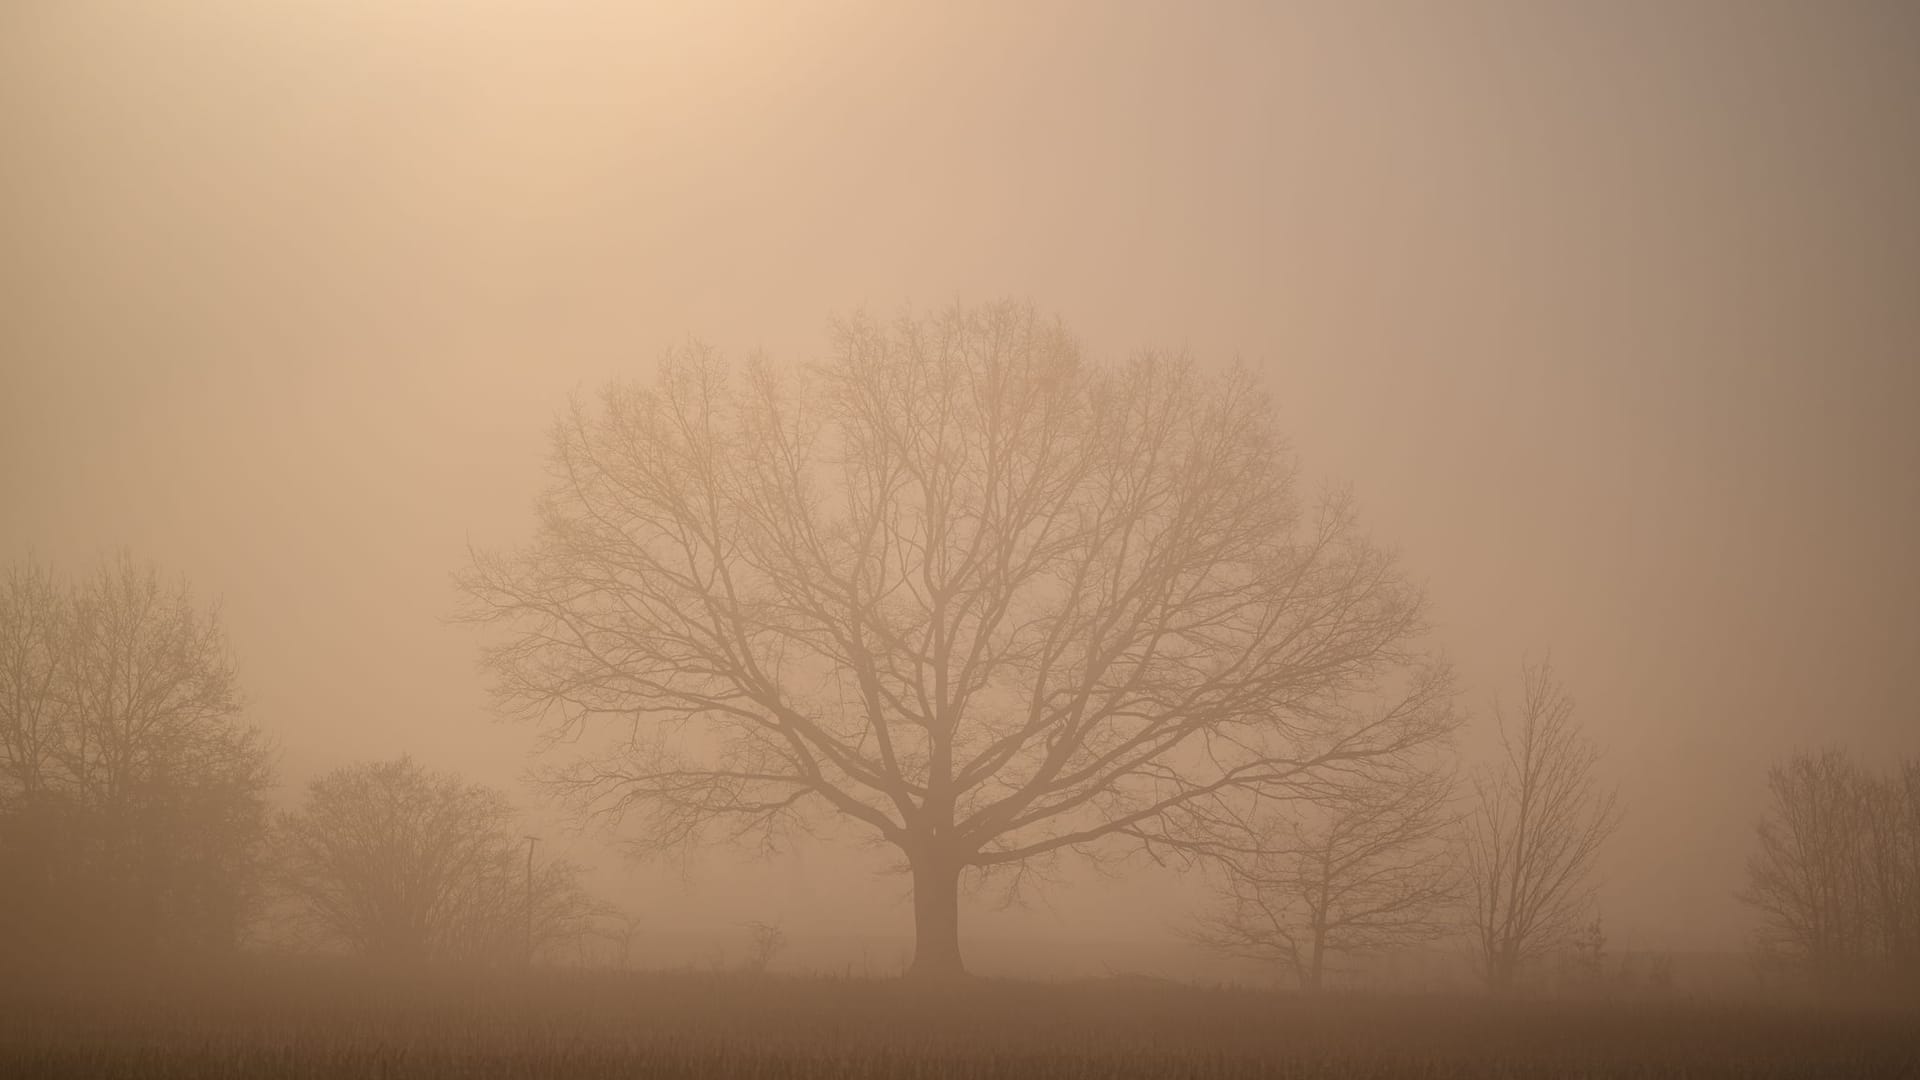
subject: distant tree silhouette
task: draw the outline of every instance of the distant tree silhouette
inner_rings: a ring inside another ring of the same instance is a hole
[[[827,814],[900,851],[913,880],[916,975],[960,972],[958,897],[963,873],[1005,872],[1011,889],[1038,863],[1069,853],[1199,855],[1258,798],[1295,798],[1325,775],[1402,749],[1409,715],[1442,706],[1439,682],[1411,679],[1407,697],[1372,712],[1349,703],[1410,663],[1423,605],[1386,553],[1367,543],[1344,496],[1304,506],[1270,405],[1242,373],[1206,377],[1180,358],[1146,353],[1117,368],[1086,363],[1069,334],[1022,305],[1000,303],[884,325],[861,316],[836,324],[823,362],[787,374],[756,360],[736,380],[712,351],[696,344],[671,353],[652,388],[619,383],[559,421],[534,543],[513,553],[478,554],[462,581],[470,616],[512,629],[486,656],[501,705],[585,749],[550,778],[590,813],[639,817],[636,843],[663,848],[710,835],[772,843]]]
[[[1601,917],[1597,915],[1570,936],[1565,953],[1561,954],[1561,976],[1564,982],[1573,986],[1590,988],[1598,985],[1606,978],[1607,938]],[[1631,957],[1623,957],[1620,973],[1624,981],[1631,971]]]
[[[1523,665],[1523,692],[1519,716],[1511,721],[1496,702],[1495,712],[1502,755],[1477,773],[1466,832],[1467,893],[1478,961],[1489,986],[1500,992],[1511,987],[1524,964],[1572,943],[1591,902],[1591,874],[1596,857],[1619,821],[1616,795],[1599,787],[1594,771],[1600,754],[1573,719],[1574,704],[1546,663]]]
[[[1749,861],[1747,886],[1739,896],[1763,917],[1755,943],[1763,956],[1805,972],[1821,983],[1869,980],[1920,980],[1920,759],[1911,759],[1884,776],[1859,769],[1842,750],[1830,750],[1816,755],[1800,754],[1769,771],[1771,806],[1757,830],[1758,849]]]
[[[635,913],[617,908],[609,907],[602,910],[600,934],[613,946],[611,958],[612,966],[624,970],[631,966],[634,942],[643,924],[643,917]]]
[[[185,585],[163,586],[156,569],[122,554],[76,585],[64,588],[47,569],[31,562],[13,566],[0,584],[0,880],[6,881],[0,932],[15,948],[134,950],[231,946],[239,940],[256,906],[259,845],[265,829],[264,794],[271,782],[270,756],[256,731],[240,720],[241,700],[217,616],[195,606]]]
[[[1447,837],[1456,820],[1450,809],[1453,776],[1426,763],[1369,772],[1312,805],[1295,806],[1263,823],[1257,846],[1249,855],[1219,855],[1224,883],[1222,903],[1189,936],[1216,951],[1281,966],[1308,992],[1321,990],[1332,958],[1411,946],[1438,938],[1453,929],[1452,910],[1459,897],[1459,875]],[[1436,726],[1436,741],[1446,729]]]
[[[528,872],[529,848],[505,794],[452,774],[431,772],[404,756],[397,760],[341,768],[311,783],[303,808],[280,815],[276,825],[276,880],[304,926],[322,941],[374,957],[402,961],[433,959],[517,961],[586,931],[597,912],[579,882],[578,868],[562,860],[550,860]]]
[[[748,937],[745,965],[747,971],[757,974],[765,973],[779,953],[784,951],[788,942],[784,930],[777,924],[756,920],[747,923]]]

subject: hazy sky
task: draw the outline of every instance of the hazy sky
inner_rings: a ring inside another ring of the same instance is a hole
[[[1021,295],[1060,315],[1100,358],[1153,344],[1255,365],[1269,381],[1311,475],[1352,482],[1380,539],[1403,550],[1476,706],[1515,683],[1521,654],[1552,649],[1629,812],[1608,860],[1604,910],[1615,945],[1738,947],[1746,921],[1733,903],[1769,763],[1795,749],[1837,742],[1873,760],[1920,751],[1914,671],[1920,652],[1920,211],[1920,8],[1898,3],[803,5],[236,0],[144,5],[15,0],[0,6],[0,557],[38,553],[73,571],[122,544],[219,597],[255,719],[277,739],[289,783],[336,764],[405,751],[503,783],[518,775],[526,734],[488,720],[471,631],[442,624],[467,543],[509,544],[529,533],[547,424],[571,392],[634,373],[686,336],[801,360],[820,346],[829,313]],[[907,925],[903,881],[837,880],[840,856],[810,851],[765,867],[709,863],[687,887],[650,884],[661,922],[782,899],[789,927]],[[987,924],[1057,934],[1164,933],[1178,893],[1145,874],[1134,888],[1064,884],[1047,907]]]

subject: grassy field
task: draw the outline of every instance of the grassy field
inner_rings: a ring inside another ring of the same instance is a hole
[[[1815,1077],[1920,1076],[1920,1014],[1887,1008],[1806,1008],[1678,1001],[1492,1001],[1469,997],[1342,996],[1316,1000],[1278,993],[1105,981],[1067,984],[980,981],[938,990],[879,980],[556,971],[514,977],[482,972],[387,973],[323,964],[246,965],[217,969],[10,980],[0,999],[0,1077],[759,1077],[798,1080],[832,1077],[992,1078],[1022,1076],[1097,1077]]]

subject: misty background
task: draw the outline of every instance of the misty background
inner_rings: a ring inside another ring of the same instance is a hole
[[[308,3],[68,4],[23,0],[0,20],[0,555],[82,572],[122,545],[219,602],[253,720],[278,744],[282,805],[328,768],[405,753],[494,784],[517,781],[534,733],[490,719],[470,628],[445,624],[467,548],[522,541],[556,411],[688,338],[797,363],[820,350],[829,314],[1021,296],[1058,315],[1102,361],[1153,345],[1259,370],[1311,478],[1353,484],[1371,530],[1431,592],[1436,639],[1460,668],[1467,707],[1514,690],[1520,656],[1549,647],[1627,812],[1601,863],[1599,909],[1616,948],[1740,949],[1752,917],[1735,902],[1770,764],[1801,748],[1845,744],[1867,761],[1918,752],[1920,375],[1920,93],[1920,18],[1910,6],[1735,3],[1475,6],[824,5]],[[825,843],[759,862],[718,851],[679,865],[627,865],[550,813],[542,841],[600,866],[599,891],[641,915],[655,938],[778,919],[790,936],[910,940],[905,877],[867,878],[876,857]],[[1116,882],[1075,871],[1026,909],[966,913],[969,953],[997,937],[1169,943],[1203,897],[1144,865]],[[1489,736],[1483,722],[1464,737],[1469,762]]]

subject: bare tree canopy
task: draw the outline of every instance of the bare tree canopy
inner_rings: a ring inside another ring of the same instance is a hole
[[[1749,862],[1747,888],[1739,895],[1762,916],[1757,943],[1764,957],[1793,966],[1828,984],[1841,980],[1920,980],[1920,759],[1908,760],[1890,774],[1876,775],[1855,765],[1843,751],[1831,750],[1818,755],[1800,754],[1769,772],[1770,808],[1757,830],[1758,848]]]
[[[471,617],[510,629],[486,655],[501,706],[585,747],[555,779],[594,812],[637,816],[641,843],[675,846],[712,831],[771,843],[824,812],[899,850],[912,870],[919,974],[960,971],[957,894],[963,871],[1022,870],[1037,859],[1114,844],[1190,853],[1213,842],[1255,797],[1287,798],[1403,747],[1406,715],[1440,706],[1433,679],[1376,708],[1354,703],[1414,662],[1422,599],[1360,532],[1349,500],[1335,495],[1304,505],[1270,405],[1243,372],[1207,376],[1182,359],[1148,352],[1118,367],[1087,363],[1066,331],[1018,304],[1002,303],[885,324],[860,316],[835,323],[827,357],[802,372],[755,360],[736,376],[699,344],[672,352],[653,387],[618,384],[558,422],[535,540],[519,551],[478,555],[461,581]]]
[[[1511,987],[1524,964],[1570,943],[1591,903],[1591,876],[1597,854],[1620,820],[1615,793],[1600,788],[1595,772],[1600,753],[1574,719],[1574,703],[1546,663],[1524,665],[1521,713],[1514,722],[1495,704],[1502,755],[1474,779],[1474,802],[1466,831],[1467,886],[1479,960],[1490,987],[1501,990]]]
[[[1458,898],[1458,873],[1446,837],[1455,822],[1451,809],[1453,775],[1430,766],[1384,770],[1334,798],[1292,810],[1283,821],[1268,822],[1253,854],[1219,856],[1224,885],[1222,904],[1190,934],[1195,941],[1221,952],[1279,966],[1310,992],[1323,988],[1331,959],[1412,946],[1438,938],[1453,929],[1453,906]],[[1437,725],[1431,737],[1437,740],[1448,728]]]
[[[276,825],[277,883],[296,906],[296,916],[323,941],[371,956],[408,961],[432,958],[498,961],[525,959],[586,930],[594,913],[573,865],[557,859],[535,866],[528,839],[504,793],[454,775],[431,772],[404,756],[394,761],[343,767],[311,783],[303,809],[281,815]]]
[[[8,882],[6,930],[18,941],[56,949],[90,944],[117,949],[235,943],[254,907],[258,849],[265,825],[264,793],[271,781],[269,754],[255,730],[241,722],[239,690],[217,617],[196,607],[185,585],[164,586],[156,569],[121,554],[75,587],[63,587],[46,568],[30,563],[12,567],[0,585],[0,865]]]
[[[276,824],[276,881],[295,906],[296,917],[323,941],[378,957],[406,960],[432,958],[518,960],[583,929],[592,912],[573,865],[556,859],[534,867],[531,848],[504,793],[454,775],[431,772],[404,756],[394,761],[343,767],[311,783],[303,808],[281,815]]]

